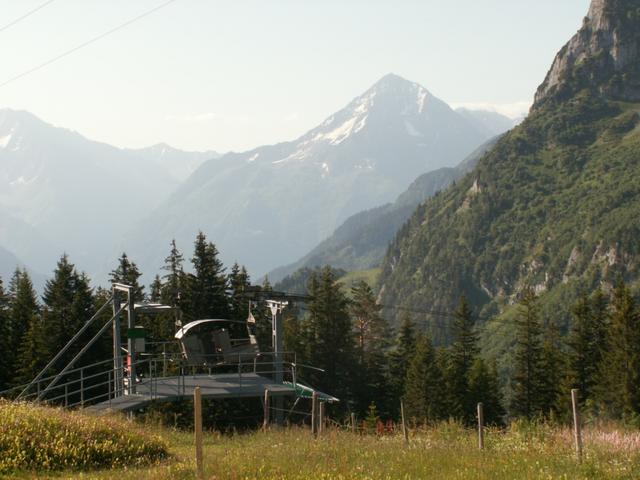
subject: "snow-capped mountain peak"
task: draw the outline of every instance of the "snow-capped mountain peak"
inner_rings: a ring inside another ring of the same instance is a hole
[[[212,236],[226,261],[242,261],[255,274],[261,274],[306,252],[352,214],[394,200],[419,174],[442,167],[455,165],[489,137],[473,119],[463,117],[420,85],[389,73],[319,125],[293,141],[262,147],[243,153],[230,153],[214,161],[205,162],[167,202],[130,233],[128,244],[136,246],[130,252],[136,254],[140,265],[157,265],[166,255],[166,246],[174,234],[180,245],[188,245],[199,229]],[[164,235],[155,235],[159,224]]]

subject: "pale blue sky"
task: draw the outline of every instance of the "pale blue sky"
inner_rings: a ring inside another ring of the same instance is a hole
[[[0,107],[29,110],[51,123],[79,131],[86,136],[120,146],[141,147],[163,141],[184,149],[244,150],[297,137],[349,102],[386,73],[392,72],[419,83],[450,104],[488,104],[513,113],[529,102],[560,47],[576,32],[588,10],[589,0],[340,0],[178,0],[159,11],[35,73],[0,88]],[[157,5],[165,0],[56,0],[28,18],[0,33],[0,83],[53,57]],[[41,4],[45,0],[0,0],[0,27]]]

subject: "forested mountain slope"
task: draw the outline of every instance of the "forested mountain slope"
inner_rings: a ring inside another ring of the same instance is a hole
[[[504,137],[480,160],[476,169],[451,188],[421,205],[396,237],[384,261],[381,279],[381,298],[383,303],[398,304],[429,310],[452,309],[461,294],[465,294],[475,306],[490,309],[510,303],[524,285],[532,285],[538,293],[547,292],[549,298],[560,298],[556,292],[611,284],[620,275],[632,280],[638,277],[640,265],[640,179],[639,72],[640,2],[628,0],[594,0],[581,30],[559,53],[547,78],[538,91],[535,103],[527,119]]]

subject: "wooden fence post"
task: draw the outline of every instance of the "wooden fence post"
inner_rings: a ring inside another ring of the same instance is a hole
[[[201,391],[200,387],[195,387],[194,392],[194,422],[196,454],[196,472],[197,478],[201,479],[204,478],[203,457],[203,443],[202,420],[202,414]]]
[[[403,401],[401,399],[400,405],[401,409],[401,413],[402,429],[405,443],[408,443],[409,439],[408,434],[408,430],[406,424],[404,409]]]
[[[576,454],[580,462],[582,459],[582,437],[580,417],[579,413],[578,398],[579,389],[572,389],[571,391],[573,412],[574,429],[574,433]]]
[[[356,417],[355,413],[352,412],[351,415],[351,427],[352,433],[356,433]]]
[[[317,419],[318,413],[318,400],[317,393],[314,391],[312,394],[312,406],[311,427],[312,435],[315,436],[317,435],[317,429],[318,423]]]
[[[484,450],[484,422],[483,403],[478,403],[477,406],[478,433],[478,446],[480,450]]]
[[[268,389],[265,389],[264,396],[264,413],[263,428],[265,431],[268,427],[270,418],[270,400],[269,393]]]
[[[319,407],[319,434],[322,435],[325,433],[325,402],[320,402]]]

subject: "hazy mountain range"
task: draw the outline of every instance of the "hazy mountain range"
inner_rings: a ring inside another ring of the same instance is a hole
[[[104,283],[119,254],[125,250],[146,275],[146,281],[160,269],[172,238],[189,257],[196,233],[201,229],[217,245],[226,264],[236,261],[247,266],[254,277],[304,256],[352,215],[393,201],[422,173],[455,166],[483,142],[513,125],[512,121],[495,113],[453,109],[417,84],[390,73],[320,125],[294,141],[260,147],[244,153],[184,152],[162,144],[140,150],[122,149],[88,139],[75,132],[47,124],[26,111],[0,110],[0,245],[4,250],[1,273],[13,270],[16,259],[34,272],[49,273],[63,252],[99,282]]]
[[[342,222],[355,213],[393,201],[419,174],[440,168],[454,166],[479,145],[504,128],[504,118],[498,126],[489,119],[478,120],[474,115],[458,113],[418,84],[391,74],[384,77],[338,112],[332,115],[321,124],[294,141],[260,147],[244,153],[230,153],[218,159],[207,161],[164,202],[126,236],[124,244],[146,271],[154,272],[161,266],[171,240],[175,237],[181,250],[189,251],[199,229],[217,244],[225,263],[238,262],[246,265],[254,277],[302,256],[331,234]]]
[[[217,156],[214,152],[195,153],[178,151],[166,146],[157,146],[139,150],[126,150],[86,139],[78,133],[49,125],[28,112],[0,109],[0,245],[36,271],[47,272],[52,270],[59,256],[66,251],[84,269],[92,273],[103,266],[107,256],[121,240],[122,236],[140,216],[148,212],[170,193],[205,159]]]

